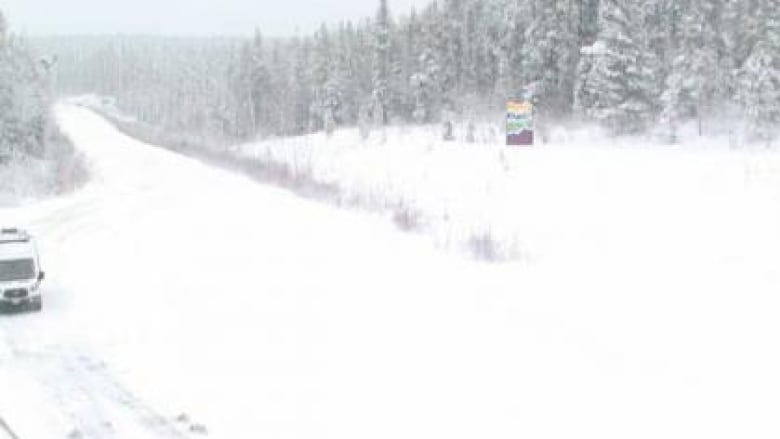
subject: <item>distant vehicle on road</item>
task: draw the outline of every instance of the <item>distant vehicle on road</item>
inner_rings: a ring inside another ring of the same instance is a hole
[[[13,228],[0,229],[0,310],[14,309],[19,310],[24,309],[38,311],[42,310],[41,284],[45,277],[45,273],[41,269],[38,252],[34,239],[24,230]]]

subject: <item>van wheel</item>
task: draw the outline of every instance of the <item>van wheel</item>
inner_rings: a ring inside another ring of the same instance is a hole
[[[30,307],[32,311],[37,312],[43,311],[42,310],[42,299],[38,299],[38,300],[33,301]]]

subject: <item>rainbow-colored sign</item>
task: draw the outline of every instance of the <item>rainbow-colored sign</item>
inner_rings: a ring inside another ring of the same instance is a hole
[[[533,117],[533,106],[529,101],[513,99],[507,102],[507,123],[506,127],[507,137],[507,145],[514,146],[532,146],[534,142]]]

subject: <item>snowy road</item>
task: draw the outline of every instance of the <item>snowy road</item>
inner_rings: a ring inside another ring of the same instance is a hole
[[[487,265],[434,251],[425,239],[396,232],[386,220],[301,200],[287,193],[128,139],[88,110],[64,106],[57,109],[63,127],[88,158],[94,177],[87,187],[73,195],[17,209],[0,209],[0,222],[26,226],[38,236],[48,277],[43,314],[0,315],[0,415],[20,438],[166,438],[207,436],[222,438],[585,438],[775,438],[780,432],[776,414],[780,411],[780,298],[778,191],[773,187],[745,188],[744,182],[714,181],[719,193],[704,194],[699,218],[687,211],[686,188],[665,182],[642,205],[660,215],[642,220],[637,211],[603,211],[604,219],[622,215],[633,220],[620,231],[593,227],[602,234],[544,248],[531,249],[536,258],[519,264]],[[605,194],[565,193],[557,187],[556,204],[609,207]],[[724,218],[710,215],[709,201],[741,212]],[[602,242],[607,250],[593,248],[593,259],[570,257],[589,253],[580,243]],[[681,215],[682,221],[654,221],[671,212]],[[588,222],[600,223],[595,211],[583,211]],[[567,224],[551,207],[550,221]]]

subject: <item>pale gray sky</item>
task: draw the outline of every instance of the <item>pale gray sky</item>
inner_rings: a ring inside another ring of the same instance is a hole
[[[322,22],[337,22],[342,19],[355,20],[373,16],[379,0],[0,0],[0,9],[7,17],[13,30],[31,35],[70,34],[112,34],[116,33],[182,35],[197,35],[248,34],[257,26],[266,34],[272,36],[290,36],[297,32],[308,33]],[[396,15],[410,11],[413,6],[421,9],[432,0],[389,0],[391,12]]]

